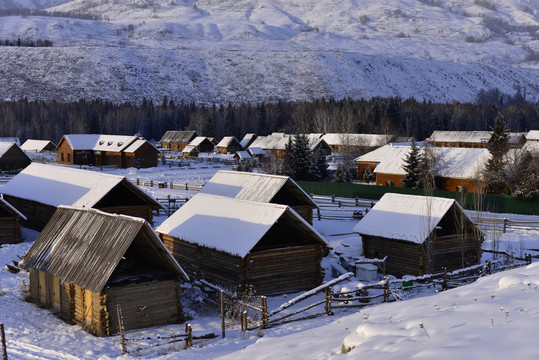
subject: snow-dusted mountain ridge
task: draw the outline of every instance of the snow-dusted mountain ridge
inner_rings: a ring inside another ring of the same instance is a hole
[[[383,0],[379,1],[331,0],[310,1],[306,0],[175,0],[165,1],[143,0],[79,0],[68,2],[57,0],[0,0],[0,9],[18,6],[36,8],[59,4],[45,10],[104,19],[93,21],[75,18],[25,15],[0,17],[0,39],[48,39],[55,45],[50,48],[0,47],[0,99],[55,99],[59,101],[100,98],[122,101],[139,101],[144,97],[159,100],[165,97],[208,102],[266,101],[271,99],[306,100],[324,97],[346,97],[397,96],[436,101],[473,101],[477,91],[496,87],[506,93],[514,93],[520,86],[531,100],[539,100],[539,0],[446,0]]]

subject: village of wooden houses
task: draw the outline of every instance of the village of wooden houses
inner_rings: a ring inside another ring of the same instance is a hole
[[[423,141],[380,134],[271,134],[263,137],[248,133],[240,140],[232,136],[216,139],[191,131],[170,130],[157,142],[128,135],[66,134],[55,144],[47,140],[3,138],[0,143],[0,252],[3,263],[0,294],[14,283],[18,284],[11,297],[97,337],[117,338],[118,353],[150,352],[153,347],[179,345],[174,351],[226,339],[229,334],[256,334],[289,322],[341,315],[387,302],[401,301],[464,285],[491,273],[532,263],[539,255],[539,250],[525,239],[537,229],[538,202],[490,193],[483,173],[493,155],[489,149],[494,131],[436,131]],[[291,145],[301,137],[308,142],[307,154],[323,158],[324,179],[314,181],[278,171],[290,159]],[[507,156],[538,156],[539,129],[525,133],[507,133]],[[427,170],[430,186],[409,186],[414,154],[435,163]],[[348,182],[330,181],[344,164],[354,169]],[[215,328],[192,328],[189,324],[210,317]],[[149,333],[161,335],[143,341]]]

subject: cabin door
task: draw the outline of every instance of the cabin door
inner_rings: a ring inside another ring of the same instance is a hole
[[[57,277],[53,276],[52,281],[52,289],[53,295],[52,293],[53,300],[53,304],[52,305],[54,310],[59,311],[60,311],[61,307],[60,300],[61,302],[60,289],[60,279]]]
[[[42,304],[46,304],[47,300],[46,295],[46,279],[45,272],[38,270],[38,279],[39,295],[40,303]]]

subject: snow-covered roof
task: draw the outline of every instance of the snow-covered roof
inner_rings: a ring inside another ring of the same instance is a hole
[[[422,243],[430,234],[435,228],[450,208],[454,205],[461,209],[459,204],[453,199],[391,193],[386,193],[360,221],[352,230],[356,233],[393,239],[397,239],[417,243]]]
[[[299,224],[312,233],[314,240],[327,245],[325,239],[294,211],[287,206],[283,205],[240,200],[228,197],[199,193],[193,197],[184,205],[157,228],[156,232],[165,234],[182,240],[242,257],[246,256],[263,237],[278,221],[286,213],[294,218]]]
[[[393,135],[375,134],[366,134],[344,133],[329,133],[322,135],[322,139],[326,141],[330,146],[340,146],[345,145],[370,147],[386,145],[392,139]]]
[[[153,145],[146,140],[142,139],[137,139],[130,145],[126,148],[124,150],[125,153],[132,153],[136,151],[143,145],[146,143],[153,147]],[[157,153],[157,148],[156,151]]]
[[[253,141],[249,147],[249,149],[256,147],[261,148],[265,150],[285,150],[290,141],[294,142],[295,135],[274,132],[271,135],[258,137]],[[325,142],[321,137],[321,134],[305,134],[308,140],[310,149],[314,150],[320,143]]]
[[[237,151],[234,156],[240,159],[252,159],[252,158],[251,154],[247,151]]]
[[[52,147],[56,147],[51,141],[47,140],[40,140],[28,139],[21,145],[21,149],[24,151],[31,151],[40,152],[44,150],[47,145],[52,145]]]
[[[13,142],[0,142],[0,157],[1,157],[14,146],[17,146],[17,144]]]
[[[198,148],[194,145],[188,144],[190,145],[185,146],[185,147],[182,151],[182,153],[186,153],[188,154],[194,151],[194,152],[198,153]]]
[[[227,137],[223,137],[221,141],[217,144],[217,147],[225,147],[225,148],[235,143],[238,145],[240,145],[239,141],[233,136],[225,136]]]
[[[435,130],[432,134],[428,141],[433,142],[453,142],[476,143],[483,143],[488,142],[492,135],[492,131],[445,131]]]
[[[429,150],[435,158],[436,167],[435,172],[436,176],[448,178],[459,178],[470,179],[478,176],[491,155],[486,148],[464,148],[442,147],[434,147],[430,146]],[[382,160],[373,172],[377,173],[403,175],[407,174],[404,169],[405,160],[410,151],[411,146],[401,147],[401,151],[394,154],[393,158]],[[421,154],[425,151],[425,147],[420,147]]]
[[[255,156],[257,155],[265,157],[271,157],[272,155],[271,151],[262,149],[261,147],[249,147],[247,151],[252,155]]]
[[[465,148],[443,147],[436,147],[430,146],[429,149],[436,158],[436,176],[451,178],[472,178],[477,176],[488,160],[491,154],[484,148]],[[389,144],[378,149],[374,150],[355,159],[358,162],[374,162],[379,163],[374,170],[375,173],[402,175],[406,173],[403,167],[405,160],[411,150],[411,145],[403,145]],[[420,152],[425,152],[425,147],[420,145]]]
[[[67,205],[91,208],[125,178],[121,176],[112,175],[60,166],[32,163],[0,189],[3,194],[26,199],[53,206]]]
[[[182,131],[170,130],[166,131],[159,142],[159,143],[164,144],[172,144],[170,143],[179,144],[187,144],[191,141],[196,137],[200,135],[195,131]]]
[[[218,171],[204,186],[200,192],[203,193],[231,197],[239,199],[262,202],[271,202],[280,190],[285,188],[297,197],[297,201],[310,205],[315,209],[316,205],[311,199],[309,195],[292,179],[286,176],[272,175],[256,173],[232,171]]]
[[[73,150],[84,150],[105,151],[120,152],[122,151],[138,139],[136,136],[118,135],[87,134],[86,134],[68,134],[63,136]]]
[[[256,139],[256,135],[253,133],[247,133],[240,142],[242,148],[246,148],[250,143],[252,140],[253,142],[255,137]]]
[[[539,130],[530,130],[526,135],[526,139],[528,140],[535,141],[539,141]]]
[[[198,136],[192,140],[188,145],[197,146],[199,146],[203,141],[207,139],[207,137],[202,136]]]
[[[12,214],[25,220],[27,220],[26,216],[19,211],[8,202],[4,199],[2,194],[0,194],[0,202],[6,209],[7,210],[12,213]]]

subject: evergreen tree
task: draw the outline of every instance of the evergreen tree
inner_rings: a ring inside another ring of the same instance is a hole
[[[523,158],[518,167],[517,173],[518,181],[517,185],[513,193],[513,196],[524,199],[531,199],[539,197],[539,165],[536,160],[534,160],[530,153],[527,151]]]
[[[353,181],[354,177],[352,169],[349,167],[343,162],[339,162],[337,166],[337,168],[334,174],[332,181],[338,183],[348,183]]]
[[[295,136],[293,142],[290,138],[288,146],[290,148],[287,150],[288,156],[288,171],[289,175],[296,180],[310,180],[313,167],[313,160],[310,153],[309,142],[306,136],[301,134]]]
[[[487,162],[484,173],[486,191],[492,193],[505,193],[507,189],[506,174],[506,165],[505,156],[509,150],[509,134],[502,115],[500,111],[496,118],[493,133],[487,145],[487,148],[491,155],[491,157]]]
[[[406,157],[404,161],[403,169],[407,172],[401,182],[406,188],[419,189],[421,186],[421,169],[420,165],[421,161],[420,157],[419,148],[414,139],[412,142],[410,151]]]

